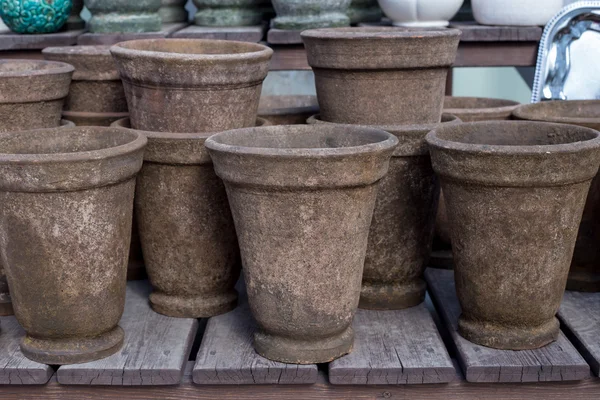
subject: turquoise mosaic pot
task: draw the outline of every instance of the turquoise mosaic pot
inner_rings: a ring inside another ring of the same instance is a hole
[[[66,22],[70,14],[72,6],[72,0],[0,0],[0,15],[5,24],[14,32],[19,33],[37,34],[40,33],[50,33],[58,31]]]

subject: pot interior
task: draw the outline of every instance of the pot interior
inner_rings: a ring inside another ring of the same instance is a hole
[[[488,98],[466,97],[453,97],[447,96],[444,101],[444,109],[473,109],[496,108],[504,107],[509,106],[515,106],[520,103],[513,101],[509,100]]]
[[[188,39],[149,39],[147,40],[137,40],[120,43],[116,46],[123,48],[132,50],[178,54],[211,55],[242,54],[265,51],[265,47],[254,43],[220,40]]]
[[[33,60],[0,60],[0,76],[20,76],[35,73],[69,72],[74,68],[67,64],[49,61]]]

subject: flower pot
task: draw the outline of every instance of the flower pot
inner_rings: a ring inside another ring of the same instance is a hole
[[[198,9],[194,19],[196,25],[205,26],[256,26],[262,23],[267,1],[263,0],[192,0]]]
[[[51,128],[60,126],[63,103],[69,92],[69,87],[74,69],[73,66],[63,63],[57,62],[30,60],[0,60],[0,132],[45,128]]]
[[[85,22],[80,15],[83,9],[84,5],[84,0],[73,0],[72,5],[71,12],[66,23],[66,30],[81,30],[85,28]]]
[[[494,121],[470,123],[437,128],[427,135],[434,169],[440,177],[450,221],[457,293],[463,311],[458,324],[459,334],[474,343],[500,349],[519,350],[539,348],[555,340],[559,334],[559,323],[555,316],[562,299],[583,209],[592,178],[596,175],[600,162],[600,133],[591,129],[568,125],[537,122]]]
[[[190,39],[156,39],[130,41],[117,44],[111,49],[125,87],[132,126],[136,129],[155,132],[181,132],[185,133],[216,132],[254,125],[263,81],[266,76],[273,51],[265,46],[259,44],[233,41]],[[156,73],[168,70],[168,74]]]
[[[113,122],[128,115],[127,102],[121,80],[108,46],[70,46],[66,47],[50,47],[42,50],[45,60],[60,61],[73,65],[75,68],[68,97],[65,101],[63,115],[80,126],[85,125],[108,126]]]
[[[161,6],[161,0],[84,0],[85,5],[93,16],[88,23],[88,30],[93,33],[135,33],[160,31],[162,27],[162,23],[161,18],[158,12]]]
[[[306,124],[307,119],[311,116],[319,112],[318,102],[315,96],[293,95],[288,96],[267,96],[261,97],[259,105],[258,115],[268,120],[273,125],[287,125]]]
[[[37,34],[54,33],[61,29],[69,17],[73,5],[72,0],[3,0],[0,7],[0,16],[5,24],[14,32],[21,34]]]
[[[521,104],[517,102],[509,100],[488,98],[468,97],[458,97],[446,96],[444,100],[444,112],[455,115],[464,122],[486,121],[497,120],[507,120],[511,119],[512,112]]]
[[[595,292],[600,292],[600,177],[596,176],[593,180],[587,199],[572,260],[567,286],[568,290]],[[516,109],[513,114],[515,119],[545,121],[563,123],[588,127],[600,131],[600,100],[580,100],[578,101],[553,101],[524,105]]]
[[[440,123],[447,72],[455,58],[461,31],[453,29],[411,30],[389,27],[363,27],[357,28],[324,29],[304,31],[302,35],[308,55],[308,61],[314,71],[321,117],[324,121],[347,124],[380,125],[434,124]]]
[[[351,0],[272,0],[277,16],[272,22],[272,26],[277,29],[288,30],[300,30],[320,28],[349,26],[350,20],[346,13],[350,4]]]
[[[449,22],[457,13],[461,7],[463,0],[379,0],[379,4],[386,16],[392,20],[394,26],[417,27],[443,27],[448,26]]]
[[[426,134],[438,125],[383,126],[371,127],[387,131],[398,138],[399,144],[391,158],[388,174],[381,181],[369,235],[359,307],[364,309],[395,310],[413,307],[423,302],[425,296],[426,286],[423,276],[431,250],[436,209],[439,190],[439,183],[432,168],[428,149],[424,139]],[[445,113],[442,118],[442,125],[460,123],[460,119]],[[308,120],[308,124],[331,124],[320,120],[320,116],[313,116]]]
[[[146,139],[142,135],[113,128],[58,128],[0,134],[0,244],[3,250],[1,257],[8,279],[16,318],[27,333],[21,344],[21,350],[26,357],[44,364],[67,364],[87,362],[107,356],[117,351],[123,342],[123,330],[117,325],[124,309],[127,257],[129,248],[135,177],[141,166]]]
[[[383,14],[381,9],[378,4],[377,0],[352,0],[348,9],[347,14],[350,19],[350,24],[357,24],[363,22],[378,22],[382,20]]]
[[[361,127],[304,125],[242,129],[220,133],[208,139],[206,145],[213,160],[216,174],[224,181],[239,240],[250,307],[259,329],[254,336],[254,347],[259,354],[269,359],[287,363],[310,364],[330,361],[351,351],[353,344],[352,320],[358,304],[368,235],[379,182],[387,172],[390,157],[398,140],[387,132]]]
[[[163,23],[188,22],[188,13],[185,7],[187,0],[161,0],[161,7],[159,10],[159,14]]]
[[[564,0],[496,0],[492,1],[488,0],[472,0],[472,7],[475,20],[480,24],[487,25],[516,25],[521,26],[544,25],[556,14],[562,9]]]

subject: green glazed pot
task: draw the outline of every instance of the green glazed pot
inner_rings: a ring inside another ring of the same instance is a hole
[[[29,34],[52,33],[58,31],[65,23],[69,17],[72,7],[72,0],[0,0],[0,15],[5,24],[14,32],[24,34]]]
[[[84,0],[85,5],[92,14],[92,18],[88,24],[88,31],[95,33],[135,33],[160,31],[162,27],[162,23],[161,18],[158,12],[161,6],[161,0]]]

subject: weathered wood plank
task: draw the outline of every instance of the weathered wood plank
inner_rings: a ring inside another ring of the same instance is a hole
[[[210,318],[207,324],[204,336],[196,358],[196,362],[193,372],[193,380],[195,384],[210,385],[277,384],[312,384],[317,381],[318,371],[316,365],[299,365],[285,364],[268,360],[257,354],[253,348],[253,337],[256,327],[244,295],[240,292],[240,305],[234,310],[226,314]]]
[[[169,37],[176,32],[188,26],[188,24],[184,22],[185,23],[176,23],[164,24],[161,30],[156,32],[126,33],[85,33],[79,36],[77,40],[77,45],[113,45],[120,42],[141,39],[153,39]]]
[[[66,31],[47,34],[18,34],[8,30],[2,30],[0,33],[0,50],[37,50],[53,46],[69,46],[77,44],[77,37],[84,33],[84,30],[80,30]]]
[[[358,310],[354,320],[355,340],[353,352],[329,364],[329,379],[332,384],[373,385],[447,383],[457,379],[457,373],[431,316],[425,305],[422,304],[416,307],[398,311],[380,311]]]
[[[129,281],[128,285],[125,309],[120,325],[125,332],[125,341],[122,349],[114,355],[97,361],[60,367],[57,373],[58,383],[69,385],[175,385],[180,384],[185,364],[188,359],[199,322],[195,319],[172,318],[153,312],[149,306],[148,297],[151,289],[147,281]]]
[[[541,39],[543,28],[538,26],[492,26],[480,25],[474,22],[456,22],[450,24],[450,27],[462,30],[461,41],[482,42],[503,42],[508,41],[519,42],[538,41]]]
[[[206,27],[193,25],[175,32],[170,37],[177,38],[212,39],[223,40],[233,40],[251,42],[258,42],[262,40],[266,30],[264,26],[229,27]]]
[[[303,44],[303,42],[300,33],[302,32],[299,30],[284,30],[272,28],[267,32],[267,42],[271,44],[284,44],[282,45],[291,44]]]
[[[558,315],[563,325],[563,329],[567,332],[569,337],[586,360],[590,365],[592,370],[595,375],[600,375],[600,293],[589,293],[566,291]]]
[[[474,344],[460,336],[458,332],[458,319],[461,312],[460,305],[456,296],[453,271],[429,268],[426,272],[426,277],[429,287],[429,292],[438,312],[449,331],[451,337],[456,349],[459,362],[468,382],[524,382],[565,381],[586,379],[590,377],[590,367],[561,331],[558,341],[539,349],[523,351],[510,351],[498,350]]]
[[[53,375],[54,371],[50,366],[32,361],[26,358],[22,353],[20,349],[20,343],[25,333],[23,329],[19,324],[14,316],[8,316],[6,317],[0,317],[0,385],[39,385],[47,383]]]

